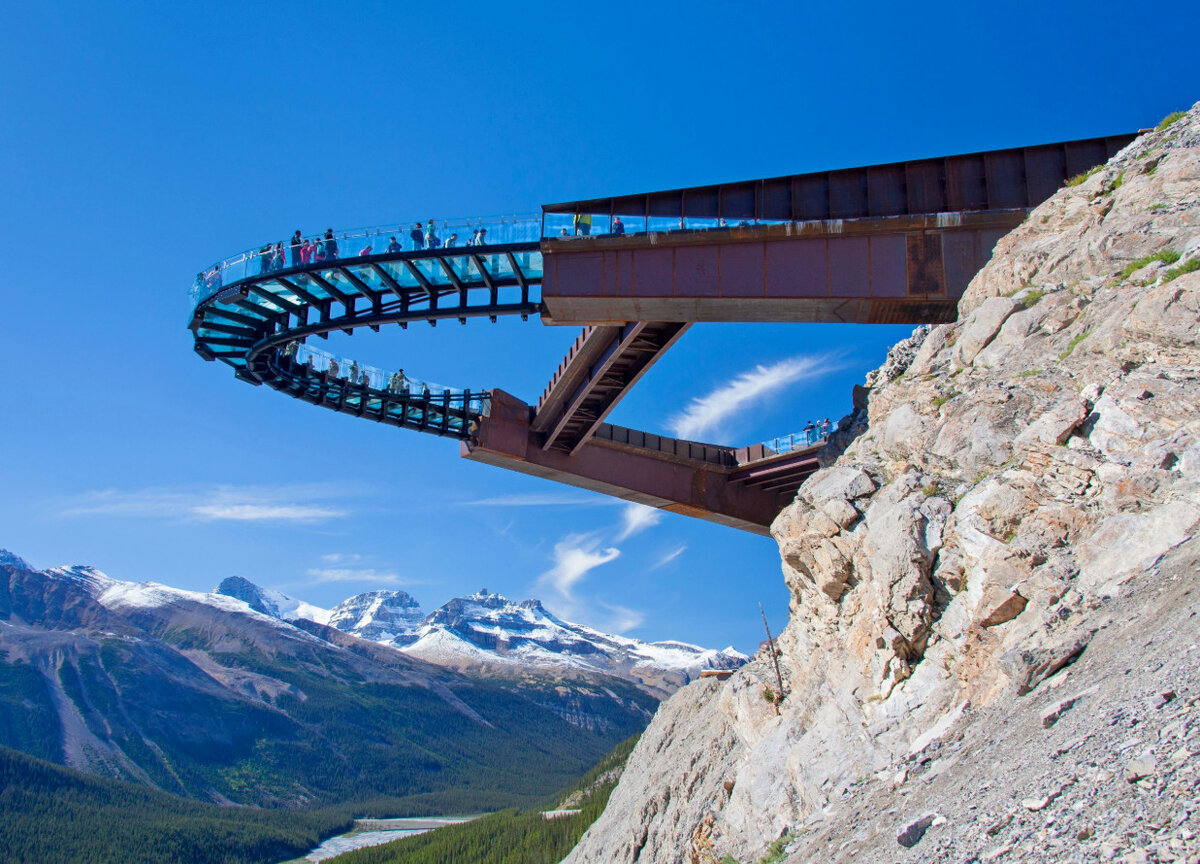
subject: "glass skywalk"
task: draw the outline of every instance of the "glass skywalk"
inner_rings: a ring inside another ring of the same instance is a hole
[[[304,342],[311,336],[324,337],[333,331],[424,321],[435,324],[440,320],[537,314],[543,261],[539,247],[540,217],[500,217],[490,220],[447,220],[413,224],[409,232],[380,228],[325,233],[316,237],[298,236],[225,258],[198,274],[192,286],[194,349],[207,359],[225,361],[242,378],[336,410],[437,434],[468,437],[472,420],[485,409],[487,392],[456,389],[409,378],[398,370],[383,370],[312,348]]]

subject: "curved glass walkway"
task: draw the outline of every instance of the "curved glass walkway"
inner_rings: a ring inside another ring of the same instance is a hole
[[[441,320],[518,315],[525,319],[539,311],[542,259],[539,249],[541,217],[411,223],[407,236],[394,229],[363,229],[271,243],[220,261],[198,274],[192,287],[194,348],[202,357],[231,365],[239,378],[338,411],[435,434],[468,438],[472,423],[486,407],[487,391],[459,390],[409,378],[400,370],[382,370],[311,348],[308,337],[326,338],[330,332],[425,321],[434,326]]]

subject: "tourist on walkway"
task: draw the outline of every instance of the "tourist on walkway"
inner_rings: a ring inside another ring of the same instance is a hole
[[[436,248],[441,244],[436,234],[434,220],[430,219],[426,226],[424,239],[426,248],[431,249]]]
[[[482,246],[487,245],[486,233],[487,235],[487,228],[479,228],[478,241],[477,245]]]
[[[385,251],[388,254],[397,253],[402,251],[401,245],[397,241],[396,236],[391,236],[389,239],[390,241]]]
[[[336,260],[338,257],[338,247],[331,229],[327,229],[324,236],[324,256],[325,260]]]
[[[592,223],[592,218],[591,214],[585,214],[575,213],[573,222],[574,226],[574,231],[576,235],[589,236]]]
[[[444,244],[445,248],[452,248],[458,246],[458,239],[456,233],[452,233],[449,237]]]
[[[300,251],[300,261],[302,265],[306,265],[310,263],[314,260],[315,250],[315,244],[310,240],[305,240]]]
[[[400,369],[390,377],[388,385],[388,392],[395,394],[406,394],[408,390],[408,383],[403,369]]]
[[[621,236],[625,235],[625,227],[620,217],[618,216],[613,219],[612,232],[615,236]]]
[[[284,269],[286,265],[286,254],[284,244],[281,240],[280,242],[276,244],[273,256],[273,264],[272,269],[276,271]]]
[[[424,248],[424,233],[422,229],[421,223],[414,223],[414,227],[410,232],[410,236],[412,240],[414,250],[420,250]]]
[[[829,418],[825,418],[821,425],[821,432],[822,438],[828,438],[832,430],[832,425]]]
[[[291,260],[291,266],[296,267],[302,263],[301,256],[301,252],[305,241],[302,239],[300,230],[296,230],[293,235],[290,242]]]
[[[316,263],[324,262],[326,259],[326,247],[323,241],[318,240],[313,243],[313,262]]]
[[[810,444],[814,442],[815,425],[810,419],[807,423],[803,430],[806,444]]]
[[[371,255],[373,248],[371,244],[368,244],[359,251],[358,256],[362,257]]]
[[[260,249],[257,254],[260,260],[260,275],[268,273],[270,269],[270,263],[272,247],[268,243]]]

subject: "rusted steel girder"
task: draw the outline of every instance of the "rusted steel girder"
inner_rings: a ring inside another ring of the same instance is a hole
[[[598,236],[543,243],[543,322],[551,324],[609,324],[637,320],[698,322],[937,323],[954,320],[958,301],[969,282],[988,259],[997,240],[1024,220],[1025,211],[996,212],[743,227],[705,231],[685,231],[621,237]]]
[[[461,444],[462,457],[739,529],[765,536],[786,498],[817,466],[812,452],[799,452],[775,459],[767,470],[773,481],[786,477],[785,489],[737,465],[734,450],[638,433],[602,424],[596,435],[570,453],[541,447],[540,435],[531,428],[532,408],[504,391],[492,391],[490,406],[470,440]]]

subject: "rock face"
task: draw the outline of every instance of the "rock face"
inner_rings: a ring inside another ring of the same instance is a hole
[[[1062,189],[1000,243],[963,298],[957,323],[916,331],[855,394],[855,413],[841,423],[817,471],[773,524],[792,601],[790,622],[779,640],[785,694],[778,707],[763,694],[775,681],[770,657],[761,655],[726,682],[699,681],[665,702],[639,744],[605,811],[566,862],[755,862],[780,838],[773,861],[1060,860],[1195,860],[1200,822],[1200,725],[1197,635],[1200,477],[1200,105],[1165,129],[1143,135],[1082,183]]]

